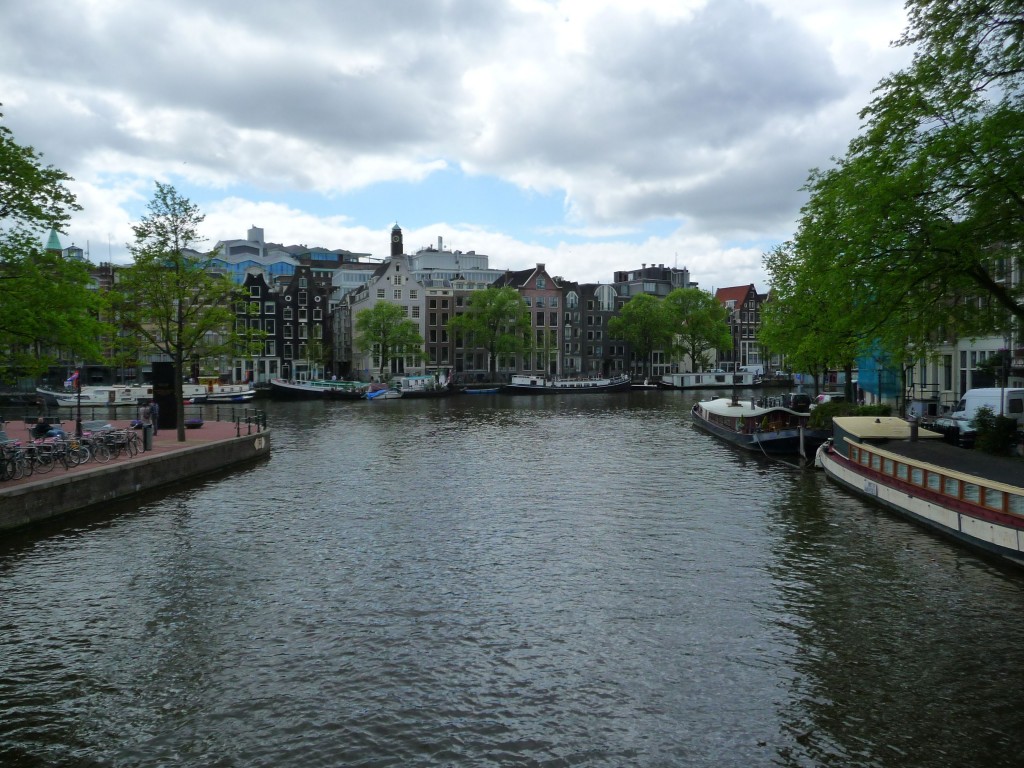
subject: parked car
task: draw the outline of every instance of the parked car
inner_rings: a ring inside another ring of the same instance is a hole
[[[836,392],[822,392],[816,396],[810,408],[812,408],[825,403],[836,402],[841,402],[845,401],[845,394]]]
[[[941,434],[946,442],[965,448],[972,448],[976,438],[976,433],[968,420],[946,416],[933,419],[922,423],[922,427]]]
[[[794,411],[801,412],[809,412],[811,403],[811,396],[805,393],[789,393],[784,396],[784,406]]]

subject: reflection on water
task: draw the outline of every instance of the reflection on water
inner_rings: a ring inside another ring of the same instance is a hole
[[[11,538],[0,550],[0,762],[5,766],[149,765],[288,766],[497,765],[878,766],[1019,765],[1022,581],[846,495],[818,475],[740,454],[689,427],[689,394],[652,392],[605,396],[270,404],[274,454],[264,464],[127,504],[66,527]]]

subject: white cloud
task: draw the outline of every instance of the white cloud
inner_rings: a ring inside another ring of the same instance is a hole
[[[267,2],[227,5],[185,0],[169,5],[111,0],[40,0],[7,8],[0,34],[0,83],[6,120],[18,139],[44,152],[47,160],[72,174],[85,211],[74,218],[72,238],[124,241],[159,178],[203,190],[208,225],[232,230],[209,233],[212,240],[241,237],[250,225],[263,226],[271,238],[383,254],[387,245],[385,221],[425,217],[417,210],[394,210],[374,196],[384,183],[420,185],[426,198],[436,194],[435,175],[454,166],[475,177],[504,179],[528,192],[561,193],[565,205],[541,221],[513,209],[491,217],[498,225],[459,224],[440,234],[467,240],[465,248],[490,253],[494,265],[518,268],[540,261],[570,280],[610,280],[612,271],[680,259],[703,285],[762,283],[759,249],[791,236],[808,170],[843,152],[877,80],[907,60],[910,52],[889,48],[905,22],[900,0],[631,0],[515,0],[481,3],[476,0],[378,0]],[[465,209],[480,205],[449,188],[443,201],[431,199],[435,229],[466,221]],[[675,233],[644,236],[653,222],[677,221]],[[39,56],[39,40],[61,40]],[[361,210],[363,220],[352,221],[348,208]]]

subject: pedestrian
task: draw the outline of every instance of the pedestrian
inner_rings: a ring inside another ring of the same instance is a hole
[[[144,429],[152,426],[152,406],[147,402],[141,406],[139,413],[139,418],[141,425]]]
[[[159,425],[159,404],[153,400],[150,406],[153,429],[153,434],[155,437],[158,433]]]

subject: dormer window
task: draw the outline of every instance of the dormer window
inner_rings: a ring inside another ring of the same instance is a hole
[[[545,289],[546,285],[545,277],[537,277],[536,282],[536,289]]]

